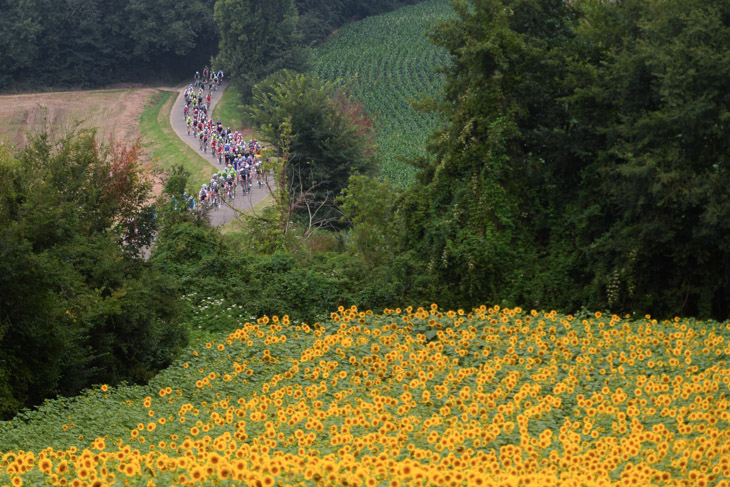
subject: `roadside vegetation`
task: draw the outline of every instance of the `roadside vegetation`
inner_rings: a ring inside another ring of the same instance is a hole
[[[227,89],[223,94],[221,98],[216,104],[212,113],[212,117],[215,121],[220,120],[228,127],[235,131],[241,131],[249,127],[244,122],[242,117],[241,110],[242,101],[237,90],[233,89]]]

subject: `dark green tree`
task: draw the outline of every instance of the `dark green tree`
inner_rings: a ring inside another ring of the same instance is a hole
[[[293,0],[277,0],[266,2],[259,0],[219,0],[215,7],[215,20],[220,36],[219,52],[215,60],[214,64],[233,76],[245,101],[250,101],[252,89],[257,82],[282,68],[301,72],[307,67],[307,52],[303,45],[303,39],[298,29],[298,14]]]
[[[0,54],[0,87],[9,84],[39,86],[93,86],[116,81],[141,80],[188,76],[193,64],[208,62],[215,51],[218,40],[213,21],[213,0],[156,0],[152,1],[126,0],[107,2],[100,0],[24,0],[17,2],[0,2],[4,16],[0,23],[0,36],[5,39],[4,48]]]
[[[587,3],[583,9],[584,20],[577,29],[580,43],[575,49],[584,61],[573,63],[574,94],[571,98],[571,112],[593,146],[590,153],[595,162],[585,169],[581,209],[583,238],[587,245],[597,302],[621,310],[645,310],[660,315],[683,314],[724,318],[730,314],[730,149],[730,13],[729,3],[715,0],[628,1],[612,3]]]
[[[252,104],[244,107],[245,115],[264,139],[276,148],[278,157],[285,163],[279,188],[287,190],[288,212],[311,217],[314,211],[333,207],[334,200],[346,185],[351,173],[368,173],[374,166],[374,149],[371,122],[362,114],[360,106],[353,103],[335,83],[323,81],[314,76],[282,71],[271,76],[260,83],[254,88]],[[340,219],[327,211],[321,211],[314,219],[320,223],[326,222],[333,224]]]
[[[437,26],[432,39],[451,53],[451,64],[444,69],[447,81],[442,102],[427,102],[442,114],[445,124],[432,138],[433,161],[421,161],[421,183],[406,193],[398,210],[404,225],[400,256],[410,252],[415,263],[412,272],[429,276],[419,296],[457,306],[502,299],[529,306],[556,307],[571,311],[581,306],[666,315],[685,314],[723,318],[730,313],[730,270],[728,171],[728,47],[730,43],[730,6],[718,0],[585,2],[502,0],[455,1],[456,20]]]
[[[178,295],[175,283],[159,270],[137,257],[141,246],[149,241],[149,235],[137,223],[149,197],[148,187],[139,177],[136,148],[98,146],[92,134],[73,134],[54,142],[46,135],[35,135],[25,149],[15,152],[3,148],[0,157],[0,366],[0,416],[7,417],[21,407],[34,405],[55,394],[73,394],[93,383],[146,380],[157,370],[167,365],[185,341],[184,331],[174,324]],[[138,232],[127,233],[136,226]]]
[[[477,0],[453,3],[458,19],[440,23],[431,36],[434,43],[447,49],[451,56],[450,64],[444,68],[446,83],[442,101],[424,103],[435,108],[443,116],[444,127],[431,137],[430,148],[434,159],[418,163],[422,170],[419,183],[405,194],[399,211],[403,219],[403,248],[413,251],[427,273],[428,288],[422,291],[422,299],[437,299],[444,304],[462,306],[508,298],[518,292],[515,287],[505,285],[517,281],[528,263],[534,263],[540,253],[539,246],[550,240],[549,228],[564,203],[565,191],[575,192],[568,182],[575,177],[562,130],[567,117],[559,97],[564,94],[560,79],[564,59],[559,47],[570,35],[571,8],[560,0],[537,2],[524,1]],[[555,291],[551,285],[541,293],[548,295]]]

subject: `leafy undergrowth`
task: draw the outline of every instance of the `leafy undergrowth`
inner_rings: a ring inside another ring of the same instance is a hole
[[[248,321],[231,307],[226,318],[241,321],[237,331],[190,349],[182,359],[144,386],[109,388],[103,385],[72,399],[50,401],[0,428],[0,485],[282,485],[409,485],[532,485],[536,486],[651,485],[728,485],[730,458],[728,337],[730,325],[684,319],[660,322],[647,317],[635,321],[598,313],[575,317],[546,312],[481,307],[470,312],[442,312],[433,304],[429,309],[386,310],[380,315],[342,307],[322,324],[291,323],[287,316]]]

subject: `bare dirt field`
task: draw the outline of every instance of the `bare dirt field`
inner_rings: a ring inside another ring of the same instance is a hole
[[[117,89],[21,94],[0,96],[0,141],[12,146],[22,147],[27,140],[29,133],[35,133],[45,129],[52,135],[61,136],[65,134],[80,122],[79,128],[96,128],[98,140],[108,143],[112,141],[127,143],[134,143],[141,136],[139,128],[139,118],[150,98],[160,87],[151,87],[131,86]],[[160,195],[162,188],[160,175],[156,174],[147,154],[142,151],[142,162],[146,170],[146,176],[152,180],[154,195]],[[178,88],[167,88],[176,91]]]
[[[99,140],[107,141],[132,142],[139,136],[139,118],[147,101],[157,88],[134,88],[128,89],[58,92],[0,96],[0,140],[10,145],[22,146],[27,139],[27,132],[36,132],[45,128],[49,133],[62,135],[72,128],[77,121],[82,121],[81,128],[97,128]]]

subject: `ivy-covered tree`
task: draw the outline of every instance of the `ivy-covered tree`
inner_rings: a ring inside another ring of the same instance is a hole
[[[434,43],[447,49],[451,56],[449,65],[444,68],[446,83],[442,101],[425,103],[436,109],[443,117],[444,127],[431,137],[430,148],[434,159],[419,164],[422,170],[419,183],[405,195],[400,210],[404,222],[403,247],[415,252],[429,276],[429,287],[422,293],[449,305],[462,306],[508,298],[514,289],[504,285],[519,278],[518,264],[535,261],[535,245],[550,238],[542,230],[550,226],[554,207],[561,204],[556,196],[568,188],[564,139],[561,131],[567,117],[558,98],[564,94],[559,80],[563,62],[559,47],[569,36],[570,7],[561,0],[538,2],[524,1],[476,0],[453,3],[458,19],[440,23],[430,37]]]
[[[619,2],[590,1],[462,0],[453,3],[458,19],[440,24],[431,38],[451,53],[443,99],[429,104],[442,114],[445,124],[431,139],[432,160],[421,162],[421,183],[406,193],[398,210],[404,224],[400,253],[410,252],[429,280],[418,296],[454,305],[504,299],[527,306],[558,307],[570,312],[581,306],[666,315],[685,314],[726,318],[730,313],[730,207],[728,162],[730,126],[728,121],[730,6],[717,0],[627,0]]]

